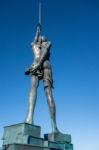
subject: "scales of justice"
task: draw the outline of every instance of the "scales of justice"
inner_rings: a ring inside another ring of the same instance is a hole
[[[50,55],[51,43],[45,36],[41,35],[42,28],[41,21],[41,3],[39,3],[39,21],[37,27],[35,36],[33,42],[31,43],[31,47],[34,55],[34,59],[32,65],[30,66],[25,71],[25,75],[30,76],[31,78],[31,83],[28,101],[28,111],[24,122],[22,123],[4,127],[3,143],[2,150],[52,150],[73,150],[73,145],[71,142],[71,135],[67,134],[64,134],[60,132],[57,126],[56,119],[56,108],[52,92],[53,85],[52,72],[50,61]],[[43,82],[45,92],[49,109],[51,121],[52,132],[50,133],[44,134],[44,138],[41,138],[41,127],[36,125],[34,125],[34,119],[33,121],[34,116],[34,112],[36,104],[37,98],[37,90],[39,83],[40,80],[44,81]]]

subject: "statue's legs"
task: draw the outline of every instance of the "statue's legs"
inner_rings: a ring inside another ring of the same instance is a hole
[[[50,83],[49,84],[48,86],[45,86],[46,84],[46,82],[50,82],[51,81],[44,81],[45,90],[46,95],[47,99],[47,101],[49,108],[51,120],[52,130],[52,132],[58,132],[58,130],[56,122],[56,109],[55,104],[52,93],[52,89]]]
[[[35,106],[36,102],[37,94],[37,89],[39,81],[38,76],[32,75],[31,80],[31,85],[29,95],[29,100],[28,107],[28,111],[26,119],[26,122],[30,124],[33,124],[33,119]]]

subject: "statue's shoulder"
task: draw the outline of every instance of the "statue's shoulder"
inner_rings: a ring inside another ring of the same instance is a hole
[[[47,43],[51,44],[51,41],[47,41]]]
[[[46,41],[42,43],[42,47],[46,48],[50,48],[52,45],[50,41]]]
[[[35,48],[40,48],[40,43],[38,42],[33,42],[32,46],[35,50]]]

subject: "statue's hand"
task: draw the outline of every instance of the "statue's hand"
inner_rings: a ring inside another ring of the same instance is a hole
[[[25,75],[29,75],[35,73],[38,68],[40,67],[39,64],[32,64],[30,67],[25,70]]]
[[[33,65],[32,71],[34,72],[40,67],[39,64],[34,64],[36,65]]]
[[[30,73],[30,68],[26,68],[28,69],[25,69],[25,75],[29,75]]]
[[[41,30],[41,26],[42,25],[38,24],[37,29],[37,30],[40,34]]]
[[[31,65],[31,66],[25,69],[25,75],[30,75],[32,70],[33,70],[34,64]]]

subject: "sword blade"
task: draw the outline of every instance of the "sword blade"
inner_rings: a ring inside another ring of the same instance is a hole
[[[40,26],[42,22],[42,4],[43,3],[39,2],[39,22]]]

